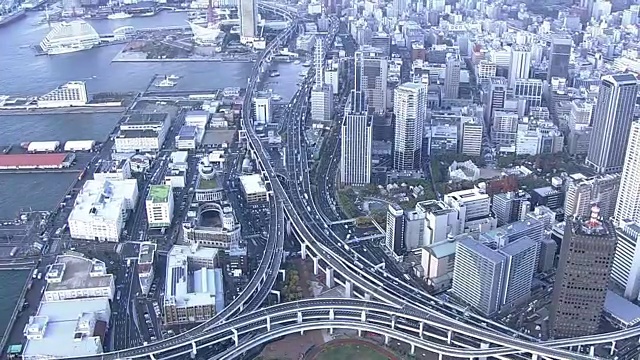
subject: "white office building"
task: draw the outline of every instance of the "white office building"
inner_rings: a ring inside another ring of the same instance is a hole
[[[74,106],[84,106],[89,101],[85,82],[81,81],[71,81],[38,98],[38,107],[43,108],[67,107]]]
[[[45,276],[46,283],[43,295],[43,301],[48,302],[55,302],[65,300],[83,298],[106,298],[113,301],[115,294],[115,285],[113,275],[107,273],[105,263],[99,260],[87,258],[80,253],[70,252],[63,255],[57,256],[55,263],[50,266]]]
[[[326,68],[324,72],[324,80],[325,84],[331,86],[332,92],[333,95],[337,95],[340,91],[339,87],[340,83],[340,64],[339,60],[334,59],[327,62]]]
[[[171,225],[172,221],[174,207],[174,203],[172,187],[168,185],[151,185],[149,189],[149,193],[146,199],[146,203],[147,221],[149,228],[167,228]]]
[[[531,65],[531,60],[532,54],[530,45],[513,45],[510,50],[509,82],[508,84],[510,89],[515,88],[516,80],[521,79],[528,79],[530,71]]]
[[[611,279],[619,288],[624,290],[624,297],[631,301],[639,300],[640,294],[640,244],[638,240],[640,239],[640,226],[634,222],[621,222],[616,229],[618,241],[611,273]]]
[[[333,113],[333,95],[331,86],[323,84],[315,87],[311,91],[310,97],[311,113],[311,120],[314,125],[328,127],[331,125]]]
[[[136,113],[131,115],[119,126],[119,131],[114,140],[115,150],[118,153],[134,153],[157,152],[162,146],[169,130],[171,118],[165,113],[140,114]]]
[[[137,179],[117,180],[87,180],[77,196],[73,209],[68,217],[68,224],[71,237],[77,239],[118,242],[129,212],[134,209],[138,196]]]
[[[146,296],[149,292],[154,279],[154,265],[156,254],[157,244],[150,242],[143,242],[140,246],[137,265],[138,269],[138,277],[142,293]]]
[[[634,121],[632,124],[625,156],[621,180],[620,181],[620,189],[614,217],[618,221],[631,221],[640,222],[640,128],[640,122]]]
[[[372,127],[372,118],[365,113],[346,113],[342,124],[340,172],[341,182],[346,185],[365,185],[371,183],[372,151],[373,132]]]
[[[447,53],[446,57],[445,78],[444,82],[443,95],[444,99],[457,99],[459,95],[460,82],[461,62],[459,54],[455,53]]]
[[[273,110],[271,102],[271,97],[269,93],[260,94],[254,98],[255,114],[255,122],[258,124],[267,124],[271,122],[272,118]]]
[[[450,207],[442,201],[434,200],[427,200],[416,203],[416,211],[424,215],[425,223],[423,233],[422,246],[429,246],[447,240],[449,236],[458,235],[460,226],[458,216],[458,212]]]
[[[112,181],[119,181],[129,179],[132,177],[131,162],[129,159],[123,159],[119,160],[104,160],[96,165],[93,176],[94,176],[94,180],[105,181],[107,180]]]
[[[461,143],[461,153],[470,156],[480,156],[482,148],[483,128],[484,127],[481,119],[470,117],[462,117],[461,120],[462,126]]]
[[[497,225],[497,221],[491,214],[490,208],[491,204],[491,197],[477,188],[472,189],[457,191],[445,195],[443,201],[447,205],[458,212],[459,227],[454,234],[467,233],[476,233],[485,232],[494,229]]]
[[[242,43],[251,43],[256,39],[257,35],[257,26],[256,26],[258,18],[257,1],[255,0],[239,0],[238,13],[240,20],[240,39]]]
[[[415,83],[405,83],[396,88],[394,95],[394,110],[395,118],[394,141],[394,169],[401,171],[408,170],[413,170],[421,168],[421,156],[423,140],[424,126],[426,114],[426,91],[423,85]]]

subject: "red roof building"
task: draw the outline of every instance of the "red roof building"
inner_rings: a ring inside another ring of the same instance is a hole
[[[50,169],[61,168],[70,166],[74,158],[73,154],[61,153],[51,153],[47,154],[10,154],[0,155],[0,169]]]

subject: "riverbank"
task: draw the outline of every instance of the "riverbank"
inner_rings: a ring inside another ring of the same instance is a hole
[[[120,106],[83,106],[81,107],[72,107],[50,108],[26,108],[4,109],[0,108],[0,116],[34,115],[50,115],[73,114],[107,113],[123,113],[127,108]]]

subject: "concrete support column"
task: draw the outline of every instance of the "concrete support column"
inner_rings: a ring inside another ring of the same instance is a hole
[[[594,357],[595,353],[595,345],[593,345],[590,347],[590,351],[589,352],[591,357]]]
[[[277,297],[277,302],[280,303],[281,301],[281,296],[280,291],[276,290],[271,290],[270,292],[271,294],[275,294]]]
[[[385,345],[388,345],[390,340],[390,337],[387,335],[385,335]]]
[[[335,318],[335,313],[333,307],[331,310],[330,308],[329,315],[329,320],[333,321]]]
[[[314,275],[318,275],[319,271],[319,257],[315,257],[313,258],[314,268]]]
[[[351,298],[352,296],[352,283],[348,280],[346,280],[345,283],[345,291],[344,296],[347,298]]]
[[[361,320],[362,322],[366,322],[366,311],[364,310],[362,310],[361,315]]]
[[[292,228],[291,221],[287,220],[286,225],[287,234],[290,235],[291,235],[293,231],[292,232]]]
[[[358,329],[358,337],[362,337],[362,330]]]
[[[538,355],[536,354],[532,354],[532,355],[531,359],[534,360],[538,360]]]
[[[394,317],[393,315],[391,318],[391,328],[394,329],[395,329],[396,319],[395,315]]]
[[[301,257],[303,260],[306,259],[307,255],[306,243],[303,242],[301,245]]]
[[[450,345],[452,341],[453,335],[453,331],[451,330],[449,330],[447,336],[447,344],[449,344]]]
[[[233,339],[235,343],[236,348],[237,347],[239,343],[238,331],[236,329],[232,329],[233,335]]]
[[[438,355],[438,360],[443,360],[443,356],[440,352]]]
[[[195,357],[197,353],[197,347],[195,342],[193,342],[191,343],[192,347],[192,350],[190,354],[191,358],[194,359],[195,359]]]
[[[334,269],[329,267],[327,267],[326,272],[325,282],[327,287],[329,288],[333,288],[335,286],[334,279]]]
[[[331,336],[334,332],[334,331],[333,327],[330,327],[329,330],[329,334],[331,334]]]
[[[302,312],[298,311],[297,314],[297,323],[302,323],[303,319]]]
[[[365,293],[364,295],[364,299],[368,301],[372,300],[371,299],[371,294],[369,293]]]
[[[419,337],[422,338],[423,338],[424,327],[424,323],[421,322],[419,328]]]
[[[282,281],[285,281],[286,279],[286,271],[284,269],[280,269],[279,272],[280,273],[282,274]]]
[[[616,341],[614,340],[613,339],[611,348],[610,352],[610,356],[613,356],[616,350],[615,348],[616,346]]]
[[[480,348],[483,349],[488,349],[490,345],[491,344],[483,342],[480,344]],[[487,359],[486,355],[485,357],[480,357],[477,359],[482,360],[487,360]]]
[[[414,344],[410,344],[411,348],[410,353],[411,355],[415,355],[415,346]]]
[[[271,331],[271,321],[269,316],[267,316],[266,319],[266,323],[267,331]]]
[[[152,360],[156,360],[156,358],[153,353],[150,353],[149,356],[151,359]]]

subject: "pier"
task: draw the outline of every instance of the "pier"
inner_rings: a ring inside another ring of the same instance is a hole
[[[121,106],[108,106],[98,105],[96,106],[68,107],[52,108],[23,107],[11,108],[4,108],[0,107],[0,116],[34,115],[50,115],[73,114],[107,113],[121,113],[125,111],[125,108]]]

